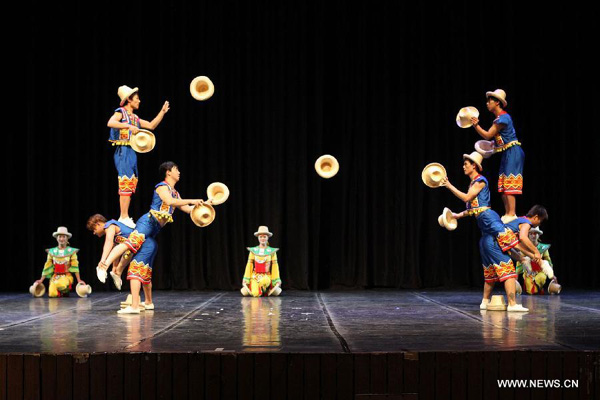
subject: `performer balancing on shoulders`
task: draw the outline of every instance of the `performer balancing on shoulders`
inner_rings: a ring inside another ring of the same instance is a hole
[[[478,118],[471,118],[473,126],[479,135],[488,140],[493,139],[495,147],[494,152],[503,152],[499,171],[498,188],[498,192],[502,194],[502,198],[505,210],[505,214],[502,218],[502,222],[507,223],[516,218],[516,200],[515,195],[522,195],[523,185],[523,171],[525,155],[518,140],[511,116],[505,111],[507,104],[505,91],[498,89],[494,91],[486,93],[487,99],[486,105],[489,111],[495,115],[495,119],[491,127],[487,131],[480,126]]]
[[[154,130],[160,123],[165,115],[169,110],[169,102],[165,101],[164,105],[156,117],[150,122],[139,118],[134,112],[139,109],[140,101],[138,88],[133,89],[125,85],[118,88],[118,94],[121,100],[120,105],[109,120],[107,126],[111,128],[109,140],[113,145],[117,147],[114,154],[114,161],[118,173],[120,206],[120,217],[118,221],[123,223],[133,229],[135,225],[129,214],[129,206],[131,201],[131,197],[135,192],[138,180],[137,159],[136,152],[131,148],[129,143],[131,136],[137,134],[140,128]]]
[[[139,218],[135,225],[135,229],[129,236],[126,241],[114,247],[101,267],[97,269],[98,278],[103,282],[106,278],[106,269],[128,250],[135,254],[129,266],[127,278],[130,282],[132,298],[132,304],[126,308],[117,312],[128,314],[136,314],[140,312],[139,305],[140,299],[139,295],[141,284],[147,285],[151,284],[153,261],[157,250],[156,246],[152,247],[150,252],[146,247],[147,242],[154,242],[154,238],[166,224],[173,221],[172,215],[176,207],[189,214],[193,209],[192,205],[200,205],[205,202],[201,199],[181,199],[179,193],[174,188],[180,178],[180,172],[176,164],[169,161],[160,165],[159,172],[164,181],[157,184],[154,191],[150,211]]]
[[[469,155],[463,154],[463,173],[470,178],[471,182],[467,193],[462,192],[452,185],[446,176],[442,183],[459,199],[466,202],[466,210],[458,214],[453,213],[454,218],[461,218],[467,216],[475,216],[482,235],[479,246],[484,275],[484,284],[483,297],[480,309],[486,309],[491,297],[495,282],[504,282],[505,289],[509,304],[507,311],[512,312],[525,312],[529,310],[516,302],[516,280],[517,276],[514,264],[506,252],[513,248],[517,248],[527,255],[534,256],[519,240],[515,233],[505,226],[496,212],[491,209],[490,194],[487,179],[481,175],[483,157],[475,151]]]

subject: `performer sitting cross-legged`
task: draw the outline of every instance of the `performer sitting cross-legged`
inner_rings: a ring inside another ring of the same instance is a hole
[[[174,187],[180,179],[180,172],[177,165],[172,162],[165,162],[159,166],[160,175],[165,180],[155,186],[150,211],[138,219],[135,229],[124,243],[119,244],[112,249],[104,264],[97,270],[100,281],[105,279],[107,266],[111,264],[120,257],[128,250],[135,254],[129,266],[127,277],[130,283],[132,298],[132,305],[118,312],[122,314],[140,313],[139,306],[140,299],[139,295],[141,284],[150,285],[152,275],[152,262],[157,249],[150,251],[140,251],[147,240],[155,237],[165,224],[173,221],[172,215],[175,207],[189,214],[193,209],[192,205],[200,205],[205,202],[200,199],[182,199]]]
[[[461,218],[467,216],[475,216],[482,235],[479,245],[484,273],[484,287],[483,298],[480,308],[486,310],[495,282],[499,281],[504,283],[509,305],[507,311],[527,311],[529,310],[516,302],[516,280],[517,276],[514,265],[510,257],[504,253],[512,248],[517,247],[527,255],[531,254],[525,246],[520,243],[517,236],[503,224],[498,214],[491,209],[490,194],[487,179],[480,174],[482,170],[481,162],[483,158],[478,152],[474,152],[469,155],[463,154],[463,171],[471,180],[468,192],[464,194],[451,184],[448,178],[444,178],[443,183],[454,195],[466,203],[467,209],[459,214],[453,213],[454,218]]]
[[[57,241],[58,246],[47,250],[47,260],[44,266],[41,278],[34,282],[35,284],[42,283],[47,277],[50,281],[48,293],[50,297],[63,297],[68,296],[73,284],[73,278],[72,274],[75,274],[78,283],[86,284],[80,277],[79,270],[79,262],[77,256],[79,249],[70,246],[68,241],[72,236],[66,227],[60,227],[52,235]]]
[[[245,296],[251,296],[256,297],[265,296],[278,296],[281,292],[281,281],[279,273],[279,268],[276,251],[279,249],[270,247],[267,239],[273,235],[269,230],[267,226],[260,226],[257,232],[254,235],[259,239],[259,245],[255,247],[248,247],[249,255],[242,283],[241,293]]]

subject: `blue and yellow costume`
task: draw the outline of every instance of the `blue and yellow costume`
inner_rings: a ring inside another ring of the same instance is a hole
[[[260,297],[268,294],[269,290],[273,288],[276,284],[281,282],[277,257],[278,248],[255,246],[257,247],[248,247],[249,255],[243,279],[247,283],[250,294],[254,297]]]
[[[507,227],[516,234],[519,234],[520,230],[520,225],[523,224],[528,224],[532,227],[532,224],[528,217],[522,216],[513,220],[506,224],[504,225]]]
[[[158,248],[155,238],[151,237],[147,237],[139,250],[135,255],[129,265],[127,277],[128,280],[137,279],[143,284],[150,284],[152,276],[152,267]]]
[[[475,216],[478,226],[481,230],[482,236],[490,235],[496,239],[499,245],[500,249],[504,252],[516,246],[519,242],[518,237],[508,228],[503,224],[498,214],[491,209],[489,185],[487,179],[481,175],[477,175],[471,182],[469,187],[473,186],[476,182],[481,182],[485,185],[474,199],[466,203],[466,214],[470,216]]]
[[[105,223],[104,228],[105,230],[109,228],[112,224],[119,228],[119,232],[115,234],[114,239],[114,244],[120,244],[125,242],[130,234],[133,232],[133,229],[116,220],[112,219]]]
[[[489,283],[498,282],[503,282],[511,278],[518,278],[512,259],[505,253],[501,249],[496,239],[491,234],[484,234],[479,241],[479,247],[485,282]]]
[[[118,173],[119,191],[119,196],[130,196],[135,193],[138,181],[137,154],[130,146],[129,141],[132,133],[129,129],[123,129],[111,128],[109,139],[113,146],[117,146],[114,155],[114,162]],[[115,110],[116,113],[121,113],[122,117],[120,122],[129,124],[140,128],[140,119],[136,114],[130,113],[123,107],[120,107]]]
[[[499,172],[498,188],[498,192],[510,195],[522,194],[523,184],[523,172],[525,155],[517,138],[512,119],[508,113],[502,111],[498,117],[492,122],[496,125],[505,125],[494,137],[495,144],[495,148],[494,152],[503,152]]]
[[[68,246],[64,250],[57,247],[46,250],[47,254],[47,260],[43,268],[42,276],[49,279],[49,297],[64,297],[69,295],[74,279],[71,273],[79,273],[79,263],[77,257],[78,249]]]
[[[175,208],[164,203],[157,192],[156,189],[162,186],[167,186],[172,197],[176,199],[181,198],[178,192],[164,181],[155,186],[150,211],[138,219],[135,229],[124,242],[128,249],[135,254],[129,266],[127,280],[136,279],[145,284],[151,283],[152,271],[152,264],[157,251],[157,245],[154,239],[161,229],[166,223],[173,222],[172,214]]]

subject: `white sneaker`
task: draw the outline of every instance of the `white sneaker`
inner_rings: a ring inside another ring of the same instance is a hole
[[[115,286],[118,290],[121,290],[122,285],[122,281],[121,277],[116,274],[112,271],[110,271],[110,274],[112,278],[113,282]]]
[[[491,299],[482,299],[482,301],[480,305],[480,310],[487,310],[487,305],[489,304],[490,300]]]
[[[501,218],[502,223],[506,224],[518,218],[517,217],[516,215],[508,216],[510,215],[503,215]]]
[[[138,308],[139,311],[142,312],[146,310],[145,306],[143,302],[140,302]],[[131,304],[125,305],[127,304],[121,303],[120,308],[123,309],[128,308],[126,307],[131,307]]]
[[[155,308],[153,303],[148,304],[144,302],[143,304],[145,308],[145,310],[154,310]]]
[[[134,227],[135,229],[135,223],[130,216],[126,218],[119,218],[118,222],[120,222],[129,227],[133,229]]]
[[[105,284],[107,275],[106,270],[103,269],[99,267],[96,267],[97,275],[98,278],[103,284],[104,282]]]
[[[140,314],[140,309],[135,309],[130,306],[127,307],[117,311],[118,314]]]
[[[528,312],[529,310],[529,309],[524,307],[520,304],[516,304],[513,306],[510,305],[507,307],[507,311],[510,312]]]

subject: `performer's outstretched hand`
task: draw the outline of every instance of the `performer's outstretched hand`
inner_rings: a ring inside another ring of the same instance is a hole
[[[476,117],[471,117],[471,122],[473,126],[473,127],[477,127],[478,123],[479,123],[479,119]]]
[[[161,110],[162,113],[167,113],[169,111],[170,107],[170,105],[168,101],[165,101],[165,102]]]

